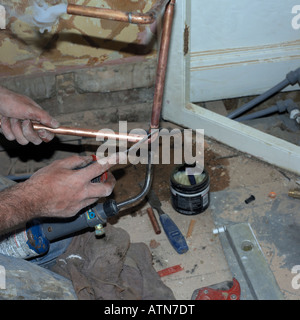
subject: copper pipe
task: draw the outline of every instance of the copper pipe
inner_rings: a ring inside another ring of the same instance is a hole
[[[151,207],[147,208],[147,210],[148,216],[150,220],[154,230],[156,234],[160,234],[161,232],[161,230],[155,215],[153,210],[152,207]]]
[[[152,110],[151,127],[153,129],[157,129],[159,126],[164,91],[166,72],[168,60],[168,56],[170,44],[170,40],[172,31],[172,26],[174,15],[175,0],[171,0],[166,9],[164,17],[164,21],[163,30],[160,48],[158,64],[157,69],[155,90]]]
[[[46,130],[55,134],[75,136],[85,137],[92,138],[107,138],[119,140],[126,140],[130,142],[138,142],[144,138],[145,138],[145,135],[130,134],[124,133],[116,133],[108,132],[97,130],[79,128],[71,127],[66,127],[62,126],[56,129],[42,125],[43,124],[33,123],[33,129],[36,130]],[[1,119],[0,121],[0,128],[1,126]]]
[[[118,10],[116,10],[101,8],[84,6],[72,4],[68,4],[67,9],[67,13],[71,15],[76,15],[90,17],[95,18],[106,19],[116,21],[127,22],[135,24],[152,24],[164,10],[167,4],[171,0],[158,0],[150,10],[146,14],[141,13],[125,12]]]

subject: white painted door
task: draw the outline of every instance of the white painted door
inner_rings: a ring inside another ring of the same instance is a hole
[[[262,93],[282,80],[288,72],[300,67],[300,30],[295,30],[292,25],[292,20],[298,18],[292,12],[293,7],[298,4],[300,5],[300,1],[290,0],[203,0],[191,0],[191,63],[190,67],[191,85],[191,101],[196,102],[243,96]]]

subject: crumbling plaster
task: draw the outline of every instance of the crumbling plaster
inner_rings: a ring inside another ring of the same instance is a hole
[[[156,25],[147,26],[131,25],[127,23],[75,16],[64,14],[57,25],[53,27],[51,31],[41,34],[37,28],[21,20],[23,15],[28,13],[28,9],[32,4],[34,0],[6,0],[1,2],[7,9],[7,22],[6,29],[0,31],[0,77],[38,74],[36,73],[54,72],[58,73],[73,69],[97,67],[107,64],[119,64],[127,61],[136,62],[154,58],[156,53],[155,46],[155,35]],[[69,0],[69,2],[83,5],[131,11],[147,12],[156,0],[78,0]],[[44,0],[49,4],[57,4],[63,1],[51,0]]]
[[[41,34],[38,28],[22,21],[22,16],[32,4],[34,0],[5,0],[2,4],[6,5],[8,15],[6,29],[0,31],[0,85],[19,93],[30,97],[39,103],[42,107],[53,115],[68,115],[91,110],[100,114],[97,118],[97,123],[115,122],[119,120],[143,121],[149,119],[156,73],[157,52],[156,47],[156,24],[149,26],[140,26],[112,21],[108,21],[64,14],[57,25],[53,27],[51,31]],[[78,1],[70,0],[68,2],[78,4],[130,11],[138,11],[147,12],[156,0],[82,0]],[[47,0],[47,4],[56,4],[61,1]],[[19,15],[19,19],[9,14],[13,11]]]

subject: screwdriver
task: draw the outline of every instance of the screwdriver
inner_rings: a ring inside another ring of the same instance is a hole
[[[161,224],[167,236],[170,243],[176,251],[177,253],[182,254],[188,251],[189,249],[185,239],[177,225],[174,222],[170,217],[169,215],[164,212],[161,208],[161,203],[157,196],[152,189],[150,191],[146,197],[147,197],[148,201],[151,206],[152,207],[157,210]]]

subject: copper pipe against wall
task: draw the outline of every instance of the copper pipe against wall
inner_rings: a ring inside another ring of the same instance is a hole
[[[70,14],[92,17],[143,24],[153,23],[159,14],[164,8],[167,5],[164,16],[164,22],[158,62],[154,99],[152,111],[151,124],[150,129],[158,129],[159,125],[165,81],[166,72],[172,27],[174,12],[175,0],[158,0],[148,13],[144,14],[128,13],[114,10],[80,6],[78,5],[69,4],[67,12]],[[126,140],[132,142],[137,142],[143,139],[146,136],[140,135],[134,135],[118,133],[105,132],[97,130],[86,129],[70,127],[60,127],[55,129],[39,124],[33,123],[34,130],[46,130],[56,134],[76,136],[95,138],[112,138],[120,140]],[[0,128],[1,126],[1,118],[0,120]]]
[[[138,142],[144,138],[146,137],[143,135],[120,133],[114,133],[110,131],[105,132],[105,130],[95,130],[79,128],[71,127],[66,127],[62,126],[56,129],[45,126],[41,124],[33,123],[33,129],[36,130],[46,130],[55,134],[75,136],[93,138],[106,138],[120,140],[126,140],[130,142]],[[0,128],[1,126],[1,119],[0,121]]]
[[[148,13],[144,14],[135,13],[131,13],[108,9],[104,9],[70,4],[68,6],[67,13],[77,15],[99,18],[141,24],[149,24],[154,22],[161,11],[166,7],[164,17],[163,31],[160,48],[157,70],[155,91],[151,119],[151,128],[155,129],[159,128],[159,124],[162,106],[163,95],[164,91],[166,71],[167,67],[170,41],[172,30],[172,26],[174,15],[175,0],[158,0]]]
[[[146,13],[142,13],[124,12],[119,10],[115,10],[102,8],[83,6],[82,5],[68,4],[67,9],[67,13],[71,15],[76,15],[90,17],[95,18],[106,19],[116,21],[127,22],[135,24],[151,24],[156,21],[160,14],[164,11],[167,4],[170,0],[157,0],[153,7]]]
[[[174,15],[175,0],[171,0],[166,9],[164,17],[163,31],[162,36],[160,48],[158,64],[157,69],[156,81],[154,97],[152,112],[151,123],[151,128],[156,129],[159,127],[159,124],[162,106],[165,82],[166,72],[168,60],[168,56],[170,44],[170,40],[172,31],[172,26]]]

